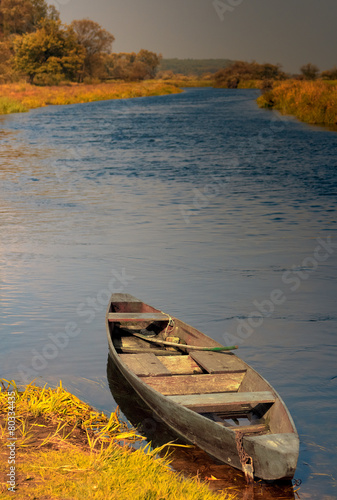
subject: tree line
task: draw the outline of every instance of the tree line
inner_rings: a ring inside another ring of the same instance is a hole
[[[168,59],[166,58],[161,60],[159,68],[158,67],[160,73],[173,75],[178,74],[184,75],[186,76],[203,77],[207,74],[214,74],[221,69],[225,68],[234,63],[234,61],[229,59],[180,59],[176,58]]]
[[[65,80],[79,82],[103,81],[108,79],[141,80],[154,77],[162,56],[144,49],[136,53],[112,53],[112,44],[115,39],[113,35],[95,22],[89,19],[75,20],[69,25],[62,24],[59,14],[55,7],[47,4],[45,0],[0,0],[0,83],[14,81],[25,78],[31,83],[43,85],[53,85]]]
[[[298,80],[315,80],[318,78],[329,80],[333,80],[337,79],[337,69],[336,67],[321,73],[318,67],[311,63],[303,65],[300,69],[300,74],[294,75],[288,75],[281,70],[281,64],[274,65],[269,63],[261,64],[254,62],[249,63],[242,61],[237,61],[229,66],[216,72],[214,76],[215,83],[215,87],[237,88],[240,83],[241,82],[249,80],[262,80],[266,89],[273,81],[284,80],[290,78],[294,78]]]

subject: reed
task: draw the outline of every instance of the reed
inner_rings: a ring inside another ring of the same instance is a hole
[[[182,92],[179,88],[166,82],[153,80],[138,82],[120,82],[93,84],[72,84],[56,86],[40,87],[24,83],[6,84],[0,85],[0,113],[20,112],[49,105],[64,105],[114,99],[119,99],[163,95]],[[12,106],[8,105],[12,102]]]
[[[235,496],[231,493],[212,494],[206,485],[195,479],[187,479],[170,469],[169,456],[161,456],[165,447],[151,449],[150,445],[136,450],[125,444],[141,438],[136,432],[120,420],[116,411],[109,417],[95,410],[64,389],[61,384],[55,389],[37,387],[31,383],[22,391],[18,390],[13,381],[0,379],[0,499],[8,498],[6,479],[8,451],[8,432],[6,418],[8,403],[8,391],[15,391],[16,433],[16,470],[17,484],[15,495],[16,500],[24,500],[36,498],[71,499],[86,499],[151,500],[158,500],[166,498],[181,500],[188,498],[192,500],[234,500]]]
[[[260,107],[277,109],[284,114],[289,114],[293,115],[302,121],[312,124],[329,125],[334,127],[337,123],[337,85],[320,80],[316,81],[304,81],[289,80],[279,83],[274,83],[274,88],[266,92],[259,97],[257,101]]]

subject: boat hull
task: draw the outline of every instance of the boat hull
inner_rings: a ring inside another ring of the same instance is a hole
[[[236,439],[236,433],[233,429],[225,427],[199,413],[173,401],[147,384],[128,367],[115,348],[111,326],[107,317],[107,329],[110,357],[121,373],[148,407],[170,428],[184,440],[198,446],[210,455],[224,463],[232,466],[238,469],[243,470],[238,451]],[[261,435],[244,435],[242,439],[245,451],[252,457],[254,465],[254,475],[258,478],[266,480],[287,480],[293,478],[296,468],[299,446],[299,438],[292,420],[286,407],[279,395],[259,374],[249,367],[250,379],[253,386],[259,383],[272,390],[277,402],[276,408],[286,422],[285,429],[291,432],[277,432]],[[190,328],[187,324],[186,328]]]

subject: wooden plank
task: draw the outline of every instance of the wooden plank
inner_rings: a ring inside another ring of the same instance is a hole
[[[112,322],[136,322],[151,321],[149,322],[158,321],[169,321],[169,316],[162,313],[121,313],[118,312],[114,313],[108,313],[108,320]]]
[[[209,373],[218,373],[235,372],[239,372],[246,371],[246,367],[243,361],[236,356],[232,354],[223,352],[199,351],[191,351],[190,355],[203,369]]]
[[[142,353],[140,354],[121,354],[120,357],[123,362],[127,365],[129,369],[133,371],[136,375],[141,376],[149,376],[153,377],[164,376],[169,376],[170,372],[153,353]]]
[[[231,373],[229,374],[208,374],[186,375],[174,375],[170,377],[160,377],[160,379],[152,377],[141,377],[144,382],[159,392],[165,395],[181,395],[192,394],[217,393],[220,391],[237,391],[241,383],[245,373]]]
[[[118,338],[113,338],[113,343],[118,353],[134,353],[132,354],[141,353],[150,353],[154,354],[158,356],[171,356],[173,351],[166,350],[157,346],[152,345],[142,341],[132,336],[128,336],[124,337]],[[181,355],[180,351],[175,351],[175,355]]]
[[[259,404],[275,403],[275,397],[271,391],[259,391],[259,392],[237,393],[239,392],[229,393],[197,394],[186,393],[185,395],[175,395],[169,396],[170,400],[176,403],[198,412],[224,412],[227,410],[232,411],[236,410],[238,411],[243,408],[247,410]]]
[[[149,349],[149,344],[136,338],[132,336],[125,336],[118,338],[119,337],[113,338],[113,342],[116,348],[125,352],[128,350],[133,349],[141,350],[143,349],[148,351],[153,349]]]
[[[199,365],[188,355],[173,355],[167,356],[160,360],[167,368],[171,373],[176,375],[179,374],[186,374],[184,375],[190,374],[203,373],[203,372]]]
[[[157,356],[164,357],[169,357],[171,354],[171,352],[166,350],[162,350],[153,348],[147,348],[131,347],[127,347],[120,350],[122,354],[137,354],[148,353],[153,354]]]

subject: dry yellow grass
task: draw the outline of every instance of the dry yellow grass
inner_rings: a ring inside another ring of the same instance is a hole
[[[27,111],[30,109],[51,105],[63,105],[113,99],[131,98],[169,94],[182,92],[177,86],[162,81],[152,80],[140,82],[122,82],[91,84],[73,84],[56,86],[40,87],[24,83],[6,84],[0,85],[0,114]]]
[[[1,379],[0,384],[0,499],[4,499],[13,494],[17,500],[41,499],[45,500],[84,499],[104,500],[108,499],[129,500],[161,500],[165,499],[180,500],[234,500],[235,496],[231,494],[221,493],[217,495],[211,492],[206,485],[197,480],[184,478],[170,469],[168,457],[158,458],[161,449],[150,450],[149,446],[145,449],[134,450],[124,442],[140,438],[134,429],[129,429],[118,417],[118,413],[112,413],[109,418],[91,407],[63,389],[62,384],[54,390],[47,388],[40,388],[31,384],[23,391],[18,391],[14,383]],[[8,491],[8,481],[12,476],[13,492]],[[15,438],[15,444],[12,451],[8,446]],[[15,412],[15,419],[10,413]]]
[[[333,126],[337,124],[337,85],[320,80],[316,81],[304,81],[288,80],[283,82],[274,84],[274,88],[270,91],[266,92],[258,98],[258,103],[260,107],[265,107],[274,108],[285,114],[290,114],[295,116],[302,121],[312,124],[320,124]]]

